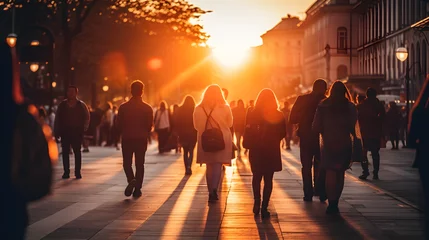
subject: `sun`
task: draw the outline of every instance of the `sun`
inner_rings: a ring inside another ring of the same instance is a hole
[[[249,49],[247,48],[230,46],[226,47],[227,46],[222,46],[220,47],[216,47],[212,48],[212,54],[215,59],[216,60],[222,65],[230,68],[237,67],[242,64],[246,61],[248,57]]]

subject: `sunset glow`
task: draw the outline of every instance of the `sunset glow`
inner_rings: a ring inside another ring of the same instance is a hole
[[[229,46],[219,46],[221,47],[216,47],[212,49],[212,53],[214,58],[219,64],[224,66],[227,67],[236,67],[244,63],[247,59],[249,50],[248,48]]]

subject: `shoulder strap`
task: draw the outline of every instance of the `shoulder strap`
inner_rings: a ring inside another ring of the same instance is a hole
[[[207,129],[207,126],[210,121],[209,122],[210,118],[215,122],[219,129],[220,129],[220,125],[215,120],[213,117],[211,117],[213,110],[214,112],[214,106],[211,110],[209,114],[207,114],[207,112],[203,106],[203,110],[207,117],[206,123],[205,125],[205,129]],[[210,123],[210,124],[212,127],[214,126]]]

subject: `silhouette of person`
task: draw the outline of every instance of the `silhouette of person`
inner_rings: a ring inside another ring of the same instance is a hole
[[[148,140],[153,124],[153,111],[151,106],[142,100],[144,85],[141,81],[134,81],[131,85],[131,92],[132,96],[130,100],[124,103],[119,107],[117,123],[118,130],[122,138],[123,167],[128,183],[124,193],[128,197],[132,195],[139,198],[142,194],[141,190],[144,176],[145,155],[147,150]],[[135,165],[136,171],[134,175],[132,167],[132,162],[133,154],[135,157]]]
[[[289,121],[293,124],[298,124],[298,130],[297,134],[300,138],[300,156],[302,167],[302,173],[304,196],[303,201],[312,201],[313,195],[319,196],[321,201],[325,201],[326,197],[324,193],[324,176],[322,171],[320,174],[320,178],[318,178],[319,172],[320,153],[319,138],[319,134],[312,130],[312,124],[316,110],[320,102],[324,99],[327,88],[326,80],[318,79],[313,83],[313,90],[311,93],[304,95],[298,97],[291,111]],[[313,177],[312,174],[312,167],[313,169]]]
[[[64,173],[62,177],[64,179],[70,178],[70,146],[72,146],[75,157],[75,177],[78,179],[82,178],[81,171],[82,156],[81,153],[81,147],[85,131],[88,129],[90,121],[90,116],[88,108],[85,103],[77,98],[78,90],[77,86],[69,86],[67,90],[67,99],[64,100],[59,104],[55,121],[55,134],[57,139],[61,137],[62,155]]]
[[[193,122],[193,115],[195,108],[195,101],[193,97],[189,95],[185,97],[183,102],[178,111],[177,124],[177,132],[179,136],[179,140],[180,144],[183,148],[183,153],[185,169],[185,175],[192,175],[192,166],[194,151],[196,145],[197,139],[197,132],[195,129]]]

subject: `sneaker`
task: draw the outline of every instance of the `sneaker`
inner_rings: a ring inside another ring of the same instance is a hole
[[[82,179],[82,177],[81,173],[76,173],[75,175],[76,179]]]
[[[369,175],[369,173],[364,173],[358,177],[360,178],[358,179],[365,180],[366,180]]]
[[[131,196],[134,190],[136,184],[136,180],[134,179],[130,181],[127,186],[124,193],[127,197]]]
[[[65,173],[62,175],[62,179],[69,179],[70,178],[70,174],[69,173]]]
[[[133,193],[133,197],[136,198],[138,198],[142,196],[142,193],[140,189],[135,189]]]

